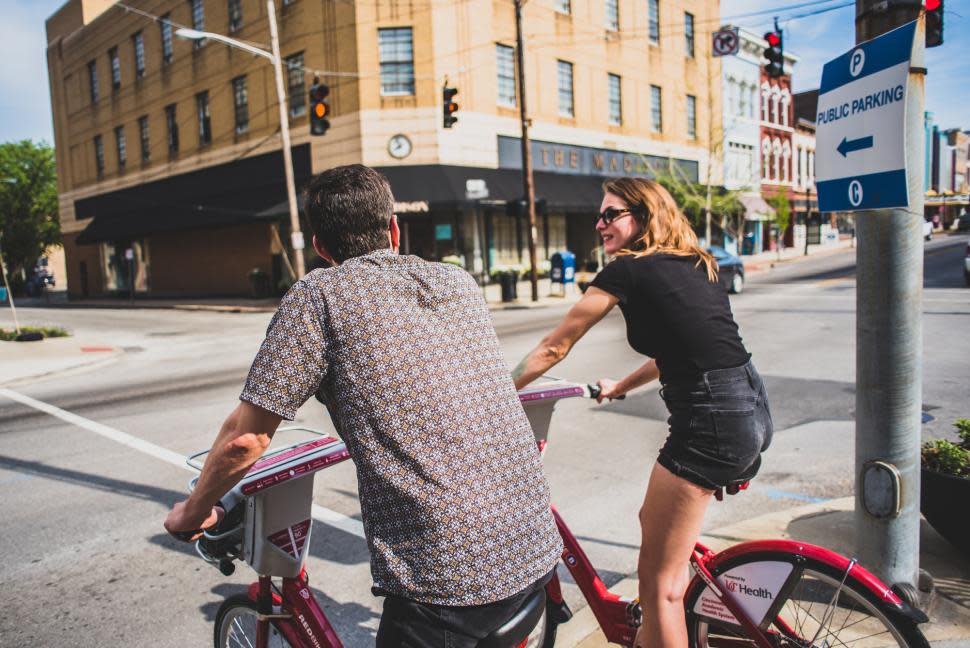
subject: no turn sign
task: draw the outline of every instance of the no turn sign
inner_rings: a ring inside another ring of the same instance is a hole
[[[726,28],[713,33],[712,48],[713,56],[720,56],[733,55],[738,52],[740,42],[738,28]]]

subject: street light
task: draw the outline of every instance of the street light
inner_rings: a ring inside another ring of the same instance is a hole
[[[294,272],[297,280],[303,277],[305,267],[303,251],[305,244],[300,225],[296,196],[292,157],[290,147],[290,137],[282,70],[282,60],[280,54],[275,5],[274,0],[267,0],[267,5],[272,51],[268,51],[219,34],[186,28],[176,29],[175,36],[185,39],[198,41],[207,39],[213,40],[267,59],[273,64],[279,108],[280,124],[291,229],[291,241],[294,252]]]

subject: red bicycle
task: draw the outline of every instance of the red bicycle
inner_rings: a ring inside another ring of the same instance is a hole
[[[929,648],[917,625],[929,619],[856,562],[821,547],[793,541],[769,540],[741,543],[717,554],[698,542],[690,560],[695,574],[684,597],[691,648],[730,648],[754,646],[761,648],[879,648],[888,647]],[[311,430],[286,427],[316,436],[266,454],[221,502],[227,513],[218,527],[205,533],[196,544],[199,555],[229,576],[236,560],[244,560],[260,575],[245,594],[226,598],[215,616],[215,647],[278,648],[339,648],[343,645],[313,595],[304,566],[311,527],[313,473],[349,458],[343,442]],[[555,507],[552,512],[565,546],[562,558],[609,642],[630,647],[642,618],[638,601],[610,593]],[[507,624],[480,644],[481,648],[553,648],[558,626],[573,616],[563,598],[559,579],[556,575],[544,589],[528,599]],[[546,446],[555,405],[564,398],[598,396],[598,388],[556,381],[524,389],[519,395],[542,452]],[[205,452],[189,457],[189,465],[200,470]]]

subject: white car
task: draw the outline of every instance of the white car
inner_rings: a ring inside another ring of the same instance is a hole
[[[933,225],[932,221],[924,220],[923,227],[923,236],[926,241],[930,241],[932,237],[933,229]]]

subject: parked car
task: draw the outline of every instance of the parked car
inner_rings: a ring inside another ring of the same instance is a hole
[[[745,279],[743,263],[740,258],[730,253],[722,247],[716,246],[712,246],[707,248],[714,257],[717,262],[719,270],[718,274],[719,282],[727,291],[734,294],[738,294],[742,292],[744,288]]]
[[[51,288],[55,286],[56,282],[54,274],[48,267],[48,259],[43,257],[38,260],[27,279],[25,288],[28,296],[34,297],[41,296],[47,288]]]
[[[929,241],[931,240],[934,226],[932,221],[926,220],[924,218],[923,229],[923,234],[924,240]]]

